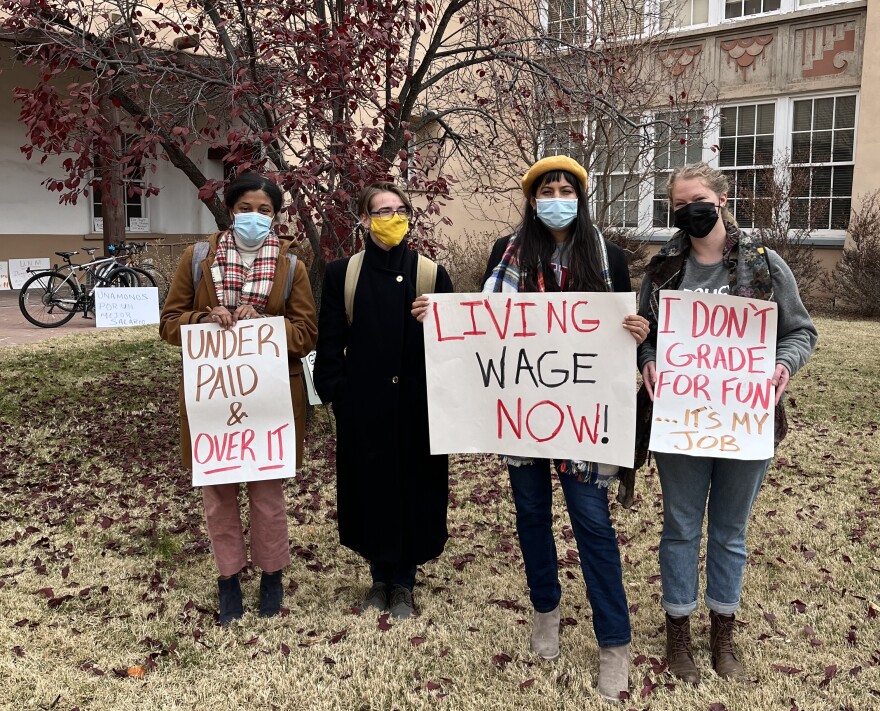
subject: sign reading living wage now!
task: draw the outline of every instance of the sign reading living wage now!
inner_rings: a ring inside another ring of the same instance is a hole
[[[232,328],[224,330],[215,324],[181,326],[185,398],[191,438],[194,486],[295,477],[296,443],[292,403],[290,393],[285,325],[282,316],[263,319],[241,320]]]
[[[566,293],[484,294],[433,294],[424,324],[431,453],[484,452],[527,457],[575,459],[624,466],[633,465],[635,409],[635,339],[621,326],[625,315],[636,312],[633,293]]]
[[[767,459],[773,455],[775,389],[771,382],[775,367],[777,323],[777,305],[771,302],[724,295],[681,291],[660,291],[655,392],[650,450],[699,456],[749,460]]]

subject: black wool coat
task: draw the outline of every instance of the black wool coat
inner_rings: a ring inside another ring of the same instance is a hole
[[[448,456],[430,455],[423,328],[409,313],[416,294],[417,255],[403,243],[386,252],[369,240],[355,294],[352,324],[348,324],[344,304],[344,284],[348,257],[331,263],[326,270],[320,312],[314,381],[322,401],[332,403],[337,425],[337,507],[340,542],[373,562],[420,564],[441,554],[447,539]],[[435,293],[448,293],[454,289],[445,269],[438,266]]]

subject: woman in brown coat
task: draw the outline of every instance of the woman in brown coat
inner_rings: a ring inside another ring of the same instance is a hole
[[[282,194],[275,184],[258,174],[244,174],[227,186],[223,198],[233,220],[232,229],[210,236],[206,256],[193,268],[195,246],[184,251],[160,318],[160,336],[172,345],[181,346],[181,326],[212,321],[227,329],[240,319],[285,316],[291,393],[297,439],[297,468],[301,467],[305,418],[305,399],[301,358],[313,349],[317,336],[316,310],[305,266],[287,253],[292,243],[276,236],[271,226],[282,205]],[[260,614],[267,617],[279,613],[283,594],[281,574],[290,561],[286,508],[282,479],[248,482],[252,560],[262,571],[260,586]],[[220,623],[225,624],[243,615],[242,595],[237,573],[248,563],[238,501],[239,484],[222,484],[202,487],[206,523],[219,574]],[[183,467],[192,467],[190,435],[185,406],[185,393],[180,385],[181,457]]]

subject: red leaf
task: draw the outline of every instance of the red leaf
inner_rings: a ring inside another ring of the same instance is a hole
[[[343,629],[334,633],[329,639],[329,644],[335,644],[339,642],[344,639],[347,635],[347,630]]]
[[[290,652],[290,648],[287,644],[283,643],[281,643],[280,647],[280,651],[282,655],[286,657],[289,656]]]
[[[535,682],[534,678],[530,678],[520,683],[520,688],[527,688],[531,687],[534,683]]]
[[[409,639],[410,643],[413,647],[419,646],[427,640],[423,637],[417,636]]]
[[[771,666],[775,670],[781,673],[789,675],[794,675],[802,672],[800,668],[793,667],[777,664]]]
[[[392,629],[392,625],[388,621],[390,614],[386,613],[379,616],[377,623],[377,628],[381,631],[387,631]]]
[[[727,707],[722,703],[717,702],[711,703],[708,707],[708,711],[727,711]]]
[[[23,649],[19,646],[16,646],[12,648],[12,650],[18,657],[24,657],[25,653]]]
[[[790,603],[797,613],[804,614],[807,608],[807,605],[801,601],[796,599]]]
[[[440,689],[441,685],[435,682],[431,681],[427,681],[424,686],[425,690],[434,691]]]

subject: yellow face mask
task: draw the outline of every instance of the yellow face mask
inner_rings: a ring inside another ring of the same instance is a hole
[[[396,214],[386,217],[371,217],[370,226],[370,232],[374,236],[382,243],[391,247],[397,246],[405,237],[409,229],[409,222],[407,218]]]

